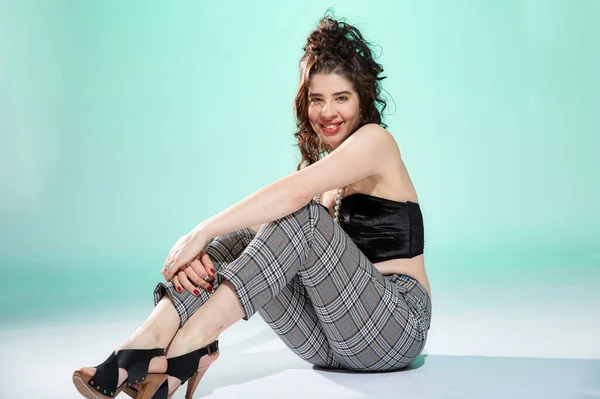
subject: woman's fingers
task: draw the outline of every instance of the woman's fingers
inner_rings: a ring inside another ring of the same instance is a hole
[[[195,258],[190,264],[191,267],[194,271],[202,280],[207,281],[213,280],[214,276],[214,271],[211,273],[212,268],[210,267],[207,268],[198,258]]]
[[[197,287],[191,282],[185,272],[182,270],[177,273],[177,277],[179,282],[180,282],[182,287],[196,296],[200,295],[199,294],[199,291]]]
[[[178,272],[176,276],[177,278],[177,283],[181,285],[182,288],[187,290],[197,296],[199,295],[199,290],[200,288],[204,289],[209,292],[212,292],[212,285],[208,282],[200,278],[189,265]],[[175,277],[173,280],[175,281]]]
[[[172,280],[172,276],[176,276],[177,275],[179,270],[180,270],[180,266],[175,263],[177,262],[171,261],[167,261],[161,270],[161,273],[164,277],[166,281],[168,281]],[[167,270],[167,266],[168,264],[169,268]]]
[[[196,269],[191,265],[183,270],[184,272],[191,281],[199,287],[204,289],[208,291],[212,291],[212,287],[210,283],[200,276],[195,270],[198,269],[201,271],[203,270],[201,265],[196,267]],[[204,271],[203,275],[206,277],[206,273]]]
[[[177,276],[174,276],[173,280],[173,285],[178,292],[182,292],[183,289],[179,280]]]
[[[199,258],[202,264],[207,272],[211,277],[212,278],[214,278],[215,273],[214,269],[214,265],[209,256],[206,252],[202,251]]]
[[[215,274],[214,269],[214,265],[207,254],[202,251],[198,257],[194,259],[189,263],[181,267],[177,267],[174,273],[171,267],[168,271],[163,268],[163,275],[168,279],[168,274],[172,273],[173,277],[172,279],[174,287],[178,292],[182,292],[184,288],[198,297],[200,287],[211,293],[213,288],[211,282],[214,281]]]
[[[181,270],[192,257],[190,251],[194,251],[195,236],[189,233],[179,238],[169,252],[161,272],[166,281],[170,281]]]

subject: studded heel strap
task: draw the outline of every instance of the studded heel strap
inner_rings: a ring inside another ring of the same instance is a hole
[[[119,367],[125,369],[128,374],[127,381],[128,387],[132,385],[145,380],[146,375],[148,374],[149,364],[153,357],[165,356],[165,350],[160,348],[146,350],[134,349],[122,350],[117,353],[117,357],[119,362]]]
[[[160,356],[165,356],[164,348],[156,348],[154,349],[131,349],[121,350],[116,353],[114,352],[101,364],[96,367],[96,372],[88,383],[95,390],[109,397],[114,397],[119,388],[117,385],[118,381],[118,369],[123,367],[127,372],[128,376],[124,383],[130,386],[134,384],[145,380],[148,370],[150,361],[155,357]]]
[[[96,367],[96,372],[88,383],[88,385],[107,396],[114,397],[116,390],[117,392],[118,374],[118,364],[117,355],[113,352],[104,362]]]

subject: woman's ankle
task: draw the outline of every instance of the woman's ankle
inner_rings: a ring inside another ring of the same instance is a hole
[[[147,349],[162,348],[166,348],[167,345],[162,341],[166,341],[153,334],[145,332],[136,331],[133,335],[120,345],[117,350],[128,349]]]
[[[197,331],[191,331],[185,328],[180,329],[173,339],[168,349],[167,358],[177,357],[204,347],[215,341],[219,337],[212,337]]]
[[[135,330],[131,336],[118,349],[142,349],[165,348],[167,347],[177,332],[179,327],[179,317],[174,307],[171,302],[163,299],[159,303],[145,322]]]

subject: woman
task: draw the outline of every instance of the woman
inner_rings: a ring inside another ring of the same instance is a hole
[[[258,312],[295,354],[317,366],[364,371],[396,370],[407,366],[423,351],[431,316],[430,289],[424,266],[422,216],[414,189],[393,136],[382,127],[381,116],[374,102],[385,104],[379,97],[382,67],[373,60],[371,49],[356,28],[326,16],[309,36],[300,62],[301,76],[295,103],[298,142],[302,157],[296,172],[268,185],[197,226],[178,240],[171,250],[162,271],[166,283],[159,283],[155,291],[155,308],[143,325],[99,366],[77,370],[72,377],[79,392],[87,398],[110,398],[124,390],[134,398],[169,398],[180,385],[188,381],[187,398],[191,398],[205,370],[219,355],[217,337],[227,327]]]

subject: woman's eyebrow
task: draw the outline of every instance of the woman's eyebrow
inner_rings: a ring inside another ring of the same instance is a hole
[[[343,94],[351,95],[351,93],[347,91],[340,91],[342,92],[337,92],[332,94],[333,96],[337,96]],[[316,96],[322,96],[322,94],[320,93],[309,93],[309,97]]]

